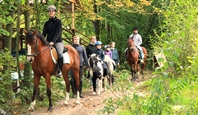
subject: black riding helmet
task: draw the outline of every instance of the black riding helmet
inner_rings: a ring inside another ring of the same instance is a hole
[[[133,30],[138,30],[138,28],[136,27],[134,27]]]

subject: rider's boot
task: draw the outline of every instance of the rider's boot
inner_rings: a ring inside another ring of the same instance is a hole
[[[144,59],[142,57],[140,61],[142,63],[144,63]]]
[[[58,71],[57,77],[60,77],[62,74],[63,61],[63,57],[62,57],[58,59],[59,70]]]
[[[144,59],[142,55],[142,53],[140,57],[140,62],[143,63],[144,63]]]

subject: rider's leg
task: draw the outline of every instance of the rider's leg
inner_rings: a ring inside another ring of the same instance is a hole
[[[58,43],[54,43],[56,44],[54,45],[57,51],[58,55],[58,61],[59,71],[57,76],[59,76],[63,73],[61,73],[63,65],[63,56],[64,44],[61,42],[56,42]]]
[[[140,53],[141,57],[140,55],[141,59],[140,61],[143,63],[144,61],[144,54],[142,49],[141,46],[135,46],[139,49]]]

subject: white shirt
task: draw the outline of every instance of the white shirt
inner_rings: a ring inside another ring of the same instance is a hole
[[[138,33],[136,34],[132,34],[131,33],[130,38],[133,36],[134,36],[133,39],[135,43],[135,45],[140,46],[142,43],[142,38]]]

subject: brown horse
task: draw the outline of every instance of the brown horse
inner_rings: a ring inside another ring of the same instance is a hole
[[[32,67],[34,74],[34,88],[33,93],[32,102],[29,108],[30,111],[33,111],[36,103],[36,95],[38,91],[39,84],[41,76],[42,76],[45,78],[47,89],[47,95],[49,99],[49,104],[48,111],[52,111],[51,91],[50,86],[51,88],[51,84],[50,77],[55,74],[54,70],[55,72],[56,65],[53,61],[50,52],[51,46],[46,42],[43,36],[36,31],[24,31],[24,32],[26,35],[25,41],[28,47],[29,47],[28,51],[28,57],[32,62]],[[79,70],[80,58],[77,51],[72,47],[70,45],[66,45],[63,47],[68,48],[68,52],[70,60],[70,63],[67,64],[67,63],[63,65],[62,70],[63,77],[66,84],[66,96],[64,104],[67,105],[68,105],[69,98],[70,84],[68,76],[68,71],[71,69],[73,71],[76,82],[77,92],[77,102],[75,103],[80,103],[79,100],[80,99],[79,94]]]
[[[147,56],[147,51],[143,46],[142,48],[144,55],[144,63],[140,63],[139,59],[139,52],[136,46],[135,45],[133,38],[129,38],[127,42],[128,42],[128,49],[126,53],[128,64],[129,64],[131,69],[132,79],[134,82],[137,78],[138,80],[140,68],[141,65],[141,69],[142,79],[144,79],[143,72],[144,69],[145,71]],[[140,67],[139,65],[140,64]]]

